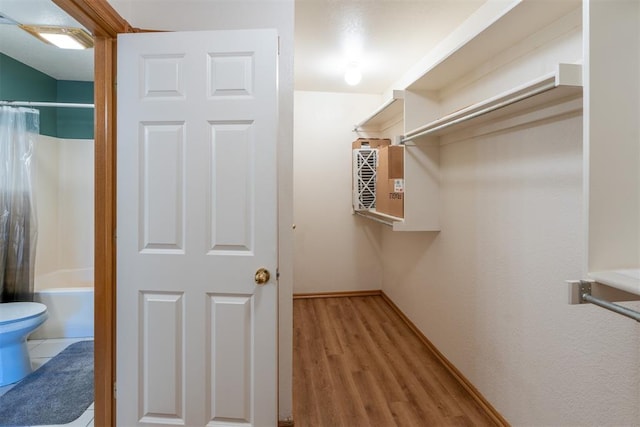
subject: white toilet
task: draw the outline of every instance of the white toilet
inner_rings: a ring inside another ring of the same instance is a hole
[[[32,302],[13,302],[11,303],[0,303],[0,386],[14,383],[21,380],[32,371],[26,340],[28,335],[41,325],[47,318],[47,308],[44,304]]]

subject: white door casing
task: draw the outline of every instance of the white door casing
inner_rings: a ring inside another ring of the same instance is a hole
[[[277,425],[277,213],[276,150],[277,114],[277,33],[273,30],[222,31],[126,34],[118,37],[117,264],[117,425],[270,426]],[[271,281],[258,287],[253,276],[261,266],[271,271]]]

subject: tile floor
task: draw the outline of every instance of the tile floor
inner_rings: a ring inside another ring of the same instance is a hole
[[[37,369],[71,344],[79,341],[86,340],[86,338],[67,338],[63,339],[28,340],[29,351],[33,369]],[[87,410],[76,420],[63,426],[67,427],[94,427],[94,406],[92,403]],[[0,396],[16,385],[18,383],[0,387]],[[39,426],[42,427],[57,427],[52,425],[50,426]]]

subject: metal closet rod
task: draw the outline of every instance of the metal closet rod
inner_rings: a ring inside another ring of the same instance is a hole
[[[73,108],[95,108],[95,104],[83,103],[73,103],[51,102],[45,102],[23,101],[0,101],[0,105],[14,106],[37,107],[50,107]]]
[[[591,282],[587,281],[581,281],[579,290],[580,294],[580,303],[591,303],[601,307],[632,319],[640,323],[640,312],[628,308],[593,296],[591,294]]]

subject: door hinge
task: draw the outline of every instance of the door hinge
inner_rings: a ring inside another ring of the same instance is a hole
[[[113,384],[113,398],[116,399],[117,399],[117,384],[115,381]]]
[[[277,54],[279,57],[280,53],[280,36],[278,36],[277,41]]]
[[[278,267],[276,270],[276,279],[279,279],[280,276],[279,269]]]

